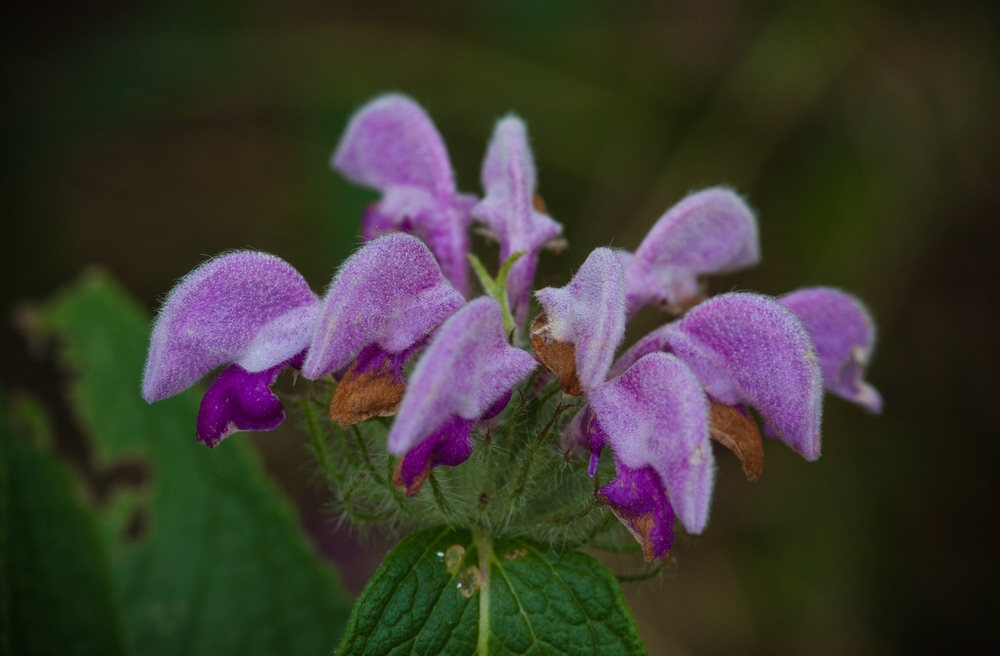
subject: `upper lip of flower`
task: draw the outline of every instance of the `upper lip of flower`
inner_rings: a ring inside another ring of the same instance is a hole
[[[452,168],[444,142],[427,113],[412,98],[399,94],[386,94],[375,99],[359,109],[351,119],[331,160],[331,166],[352,181],[383,192],[382,200],[366,214],[366,220],[378,225],[368,225],[364,231],[367,237],[374,237],[384,231],[383,220],[398,227],[405,221],[411,230],[425,239],[439,261],[445,274],[456,288],[464,294],[468,289],[468,270],[465,255],[469,251],[467,229],[471,219],[469,212],[476,198],[457,192]]]
[[[167,297],[154,323],[143,383],[143,396],[149,403],[182,392],[218,366],[236,363],[250,372],[264,371],[296,355],[308,345],[312,330],[311,316],[315,313],[318,299],[298,272],[281,259],[269,254],[251,251],[235,251],[218,256],[200,265],[179,282]]]
[[[315,379],[347,368],[367,345],[376,344],[389,353],[403,352],[421,340],[464,303],[464,298],[444,277],[432,254],[418,238],[402,233],[393,233],[366,243],[341,266],[322,301],[322,307],[303,368],[305,378]]]
[[[827,390],[859,405],[874,413],[881,412],[882,398],[876,389],[862,379],[874,346],[876,336],[874,323],[868,311],[858,299],[840,290],[828,287],[801,288],[778,299],[799,317],[815,346],[822,371],[824,386]]]
[[[177,394],[219,366],[230,365],[210,387],[202,401],[197,422],[197,438],[212,447],[236,430],[265,430],[274,428],[285,419],[281,403],[268,389],[287,364],[298,365],[311,336],[319,300],[296,270],[279,258],[261,252],[237,251],[215,257],[192,271],[169,294],[154,324],[143,382],[143,396],[149,403]]]
[[[515,252],[522,251],[526,254],[514,264],[508,279],[507,287],[512,307],[518,317],[517,324],[523,325],[529,305],[531,282],[534,276],[540,250],[562,233],[562,226],[536,207],[537,174],[524,123],[516,115],[509,115],[497,122],[483,162],[481,178],[486,197],[471,209],[472,217],[487,224],[490,232],[500,243],[499,260],[501,264]]]
[[[547,319],[544,326],[538,326],[536,332],[543,331],[546,339],[572,344],[575,362],[575,373],[580,387],[585,393],[603,383],[614,356],[614,352],[624,336],[625,324],[625,303],[624,276],[617,256],[609,248],[598,248],[591,253],[568,285],[561,288],[545,288],[535,293],[543,308]],[[572,381],[561,381],[565,390],[573,387]],[[540,352],[539,356],[544,362],[546,355]]]
[[[479,418],[518,381],[537,366],[535,360],[526,352],[508,345],[503,331],[500,306],[494,299],[480,297],[468,303],[443,324],[417,363],[388,439],[389,453],[403,455],[422,441],[452,415],[471,420]],[[464,371],[464,376],[454,376],[456,370]]]
[[[706,525],[714,477],[714,459],[709,441],[708,422],[708,401],[694,373],[676,357],[661,353],[651,353],[638,360],[623,373],[588,393],[588,400],[613,450],[617,460],[630,469],[652,467],[664,482],[670,500],[685,526],[693,533],[700,533]]]
[[[756,219],[753,212],[742,198],[731,190],[723,187],[714,187],[690,194],[672,207],[655,223],[635,252],[626,258],[625,267],[629,317],[650,302],[665,303],[674,307],[684,307],[697,293],[699,275],[726,273],[755,265],[760,261],[759,239]]]

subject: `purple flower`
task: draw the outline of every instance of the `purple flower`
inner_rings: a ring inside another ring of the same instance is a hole
[[[712,401],[735,407],[745,404],[756,408],[767,425],[781,440],[809,460],[815,460],[820,455],[820,423],[822,411],[822,377],[816,353],[802,322],[788,309],[769,297],[745,293],[731,293],[715,297],[696,306],[681,319],[657,329],[638,342],[617,361],[612,369],[612,375],[622,372],[644,355],[656,351],[673,353],[693,370]]]
[[[403,457],[393,480],[410,496],[415,495],[431,470],[441,464],[453,466],[463,462],[471,454],[470,433],[476,421],[492,418],[503,409],[515,384],[538,365],[529,354],[508,344],[504,334],[499,302],[487,297],[480,297],[470,302],[444,322],[417,363],[388,439],[388,452]]]
[[[668,555],[674,539],[673,527],[675,515],[660,475],[653,467],[629,468],[616,459],[617,478],[600,489],[600,497],[612,510],[618,519],[625,525],[642,547],[643,555],[647,561],[664,560]]]
[[[709,403],[693,371],[675,357],[661,353],[651,353],[638,360],[623,373],[588,393],[588,400],[593,413],[587,430],[592,451],[591,474],[596,470],[596,459],[605,442],[612,446],[618,477],[600,489],[602,497],[642,544],[647,559],[662,558],[668,553],[672,540],[673,508],[689,532],[700,533],[706,525],[714,481],[714,459],[709,438]]]
[[[444,277],[438,263],[423,242],[413,236],[395,233],[369,241],[343,263],[325,295],[314,335],[302,369],[305,378],[316,379],[332,373],[341,378],[331,401],[330,416],[344,425],[354,424],[373,416],[388,416],[395,412],[405,389],[402,368],[415,351],[424,343],[432,331],[464,303],[464,298]]]
[[[624,276],[616,253],[606,248],[594,249],[567,287],[536,292],[545,312],[533,326],[532,341],[539,359],[558,377],[565,392],[585,394],[589,404],[569,423],[570,445],[587,441],[592,452],[590,474],[595,475],[598,458],[605,442],[614,449],[618,478],[601,489],[601,496],[639,541],[648,559],[663,558],[672,544],[674,507],[690,532],[700,532],[706,524],[715,468],[708,433],[709,403],[693,372],[675,357],[655,352],[631,362],[611,380],[605,380],[625,328],[625,297]]]
[[[873,320],[864,306],[854,297],[837,289],[819,287],[798,290],[781,297],[779,301],[798,316],[813,341],[822,371],[824,385],[827,390],[859,405],[874,413],[881,412],[882,400],[878,391],[863,379],[875,342],[875,329]]]
[[[284,366],[297,366],[311,337],[319,301],[299,272],[278,257],[259,252],[239,251],[218,256],[193,270],[171,290],[154,323],[143,382],[143,397],[150,403],[178,394],[218,367],[229,364],[205,395],[198,416],[197,437],[211,448],[237,430],[270,430],[284,420],[283,407],[269,389]]]
[[[472,217],[486,223],[490,231],[500,244],[499,261],[502,265],[513,253],[522,251],[526,254],[515,262],[508,277],[507,293],[519,327],[524,325],[530,301],[530,290],[540,250],[555,239],[562,232],[562,226],[550,218],[540,207],[539,197],[536,193],[537,179],[535,164],[528,142],[525,123],[519,118],[512,115],[500,120],[496,125],[483,163],[482,182],[486,194],[483,200],[472,209]]]
[[[700,292],[698,277],[708,274],[729,272],[755,265],[760,260],[757,224],[753,213],[744,201],[731,190],[715,187],[691,194],[672,207],[659,219],[633,254],[620,253],[626,276],[628,316],[632,315],[647,304],[655,303],[682,310],[698,299]]]
[[[539,360],[557,376],[564,392],[575,395],[590,391],[603,383],[625,330],[625,292],[623,272],[616,254],[609,248],[598,248],[592,252],[568,285],[561,288],[547,288],[537,291],[536,296],[545,310],[532,325],[532,343]]]
[[[333,168],[355,183],[381,191],[383,197],[368,209],[363,218],[362,237],[370,239],[390,231],[410,232],[424,239],[440,263],[447,278],[463,294],[468,291],[468,266],[470,210],[478,199],[457,192],[452,168],[443,140],[426,112],[413,99],[397,94],[388,94],[377,98],[362,107],[351,119],[331,162]]]

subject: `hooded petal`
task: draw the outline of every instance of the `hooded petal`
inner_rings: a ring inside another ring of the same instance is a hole
[[[744,403],[757,409],[768,426],[788,445],[809,460],[818,459],[820,452],[820,423],[822,411],[822,377],[816,353],[803,325],[791,311],[769,297],[755,294],[731,293],[715,297],[693,308],[681,319],[660,329],[652,341],[662,340],[664,350],[674,353],[693,370],[711,398],[727,405]]]
[[[801,320],[815,347],[822,372],[824,385],[826,389],[875,413],[881,412],[882,400],[877,390],[862,379],[875,345],[875,326],[869,312],[856,298],[837,289],[818,287],[798,290],[780,298],[781,303],[792,310]]]
[[[251,373],[264,371],[298,354],[307,345],[313,329],[317,299],[299,272],[278,257],[260,252],[239,251],[219,256],[199,266],[178,283],[168,296],[154,323],[143,381],[143,396],[149,403],[181,392],[218,366],[235,363]]]
[[[479,297],[466,305],[446,321],[434,336],[415,367],[388,440],[388,452],[398,455],[406,454],[455,417],[467,420],[479,420],[524,377],[536,367],[537,363],[528,353],[506,344],[499,303],[489,297]]]
[[[368,242],[342,265],[322,301],[322,310],[303,368],[303,374],[311,380],[347,368],[367,346],[374,344],[389,354],[404,352],[431,333],[437,326],[462,305],[464,299],[445,279],[431,252],[418,238],[396,232]]]
[[[375,99],[360,109],[351,119],[331,162],[333,168],[354,182],[381,191],[382,199],[366,210],[362,223],[362,235],[368,240],[390,231],[399,230],[416,234],[427,242],[449,280],[464,294],[468,289],[468,269],[466,256],[469,251],[468,227],[471,220],[469,212],[476,201],[475,197],[457,194],[452,169],[443,140],[426,112],[414,100],[399,94],[388,94]]]
[[[514,252],[525,251],[525,255],[514,264],[508,278],[507,291],[519,325],[523,325],[529,303],[530,290],[540,250],[561,233],[563,227],[537,208],[535,202],[537,178],[535,164],[527,139],[526,126],[520,118],[510,115],[500,120],[495,127],[482,167],[482,184],[486,193],[484,199],[472,209],[472,216],[486,223],[500,243],[499,261],[502,265]]]
[[[413,99],[401,94],[386,94],[376,98],[359,109],[350,120],[343,136],[331,160],[332,167],[357,184],[385,192],[392,187],[414,187],[435,194],[454,192],[454,180],[451,165],[444,142],[429,116]]]
[[[693,533],[700,533],[706,525],[713,486],[715,469],[709,434],[709,404],[700,384],[692,371],[676,357],[661,353],[653,353],[640,359],[624,373],[589,393],[588,398],[597,421],[619,464],[630,470],[653,469],[662,480],[672,504],[687,529]]]
[[[625,298],[623,273],[617,257],[610,248],[598,248],[593,251],[567,286],[560,288],[546,288],[535,292],[544,309],[546,321],[533,330],[533,343],[540,337],[547,342],[571,344],[575,352],[575,372],[583,391],[588,392],[604,382],[616,349],[624,336],[625,320]]]
[[[655,302],[682,307],[699,293],[698,275],[735,271],[755,264],[760,260],[757,223],[753,213],[744,201],[731,190],[715,187],[688,195],[664,214],[651,229],[628,263],[626,274],[629,315],[648,303]]]

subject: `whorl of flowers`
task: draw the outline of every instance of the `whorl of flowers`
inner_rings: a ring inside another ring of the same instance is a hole
[[[594,477],[602,455],[612,455],[616,476],[595,490],[594,503],[608,506],[638,540],[648,560],[665,558],[672,544],[675,514],[687,531],[700,534],[707,524],[715,474],[713,439],[737,454],[749,479],[762,473],[763,443],[753,409],[767,434],[780,440],[810,461],[819,458],[823,389],[878,413],[882,399],[863,376],[874,346],[874,323],[865,308],[849,294],[829,288],[802,289],[777,298],[747,292],[704,296],[705,276],[750,267],[760,261],[757,222],[746,202],[731,189],[716,187],[689,194],[661,217],[633,253],[598,247],[584,259],[567,285],[530,291],[542,249],[561,246],[562,225],[551,218],[537,193],[538,177],[524,122],[511,114],[497,123],[482,166],[483,198],[458,192],[443,139],[422,107],[403,95],[385,95],[364,106],[352,118],[332,160],[332,167],[354,182],[382,192],[361,218],[364,244],[344,262],[321,298],[292,266],[275,256],[253,251],[225,252],[183,277],[166,298],[153,327],[142,391],[149,403],[177,394],[220,367],[224,367],[205,393],[197,419],[197,438],[211,448],[236,431],[270,431],[286,418],[282,403],[270,388],[287,366],[309,380],[331,381],[329,417],[343,427],[394,416],[384,448],[400,460],[388,480],[407,497],[417,495],[434,468],[462,466],[474,452],[473,432],[513,418],[503,412],[515,392],[520,400],[558,385],[565,401],[550,419],[562,436],[545,447],[591,454],[587,471]],[[619,354],[628,320],[650,304],[676,317]],[[500,276],[492,280],[470,252],[470,232],[477,221],[482,232],[498,243]],[[470,293],[470,260],[486,295]]]

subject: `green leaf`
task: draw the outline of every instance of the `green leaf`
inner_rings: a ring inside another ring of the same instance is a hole
[[[101,464],[125,458],[144,462],[150,475],[146,489],[119,496],[105,517],[112,540],[115,574],[126,603],[127,621],[137,654],[219,654],[327,653],[340,637],[350,605],[330,569],[322,564],[299,528],[294,510],[265,476],[248,443],[237,435],[211,451],[196,443],[194,430],[200,395],[197,389],[149,406],[140,397],[140,382],[147,344],[150,318],[105,276],[94,275],[52,302],[42,313],[42,325],[61,339],[64,364],[75,374],[70,391],[79,419],[92,441],[96,460]],[[138,539],[125,537],[125,521],[145,527]]]
[[[337,656],[355,654],[536,654],[609,655],[646,653],[626,605],[619,585],[612,574],[589,555],[573,551],[559,553],[526,541],[507,539],[494,542],[468,531],[437,527],[412,534],[391,551],[362,594],[354,608]]]
[[[496,298],[496,282],[490,275],[478,257],[470,252],[467,256],[480,283],[485,293],[492,297]]]
[[[496,279],[492,279],[478,257],[471,253],[467,256],[480,283],[487,295],[495,299],[500,303],[505,334],[510,334],[515,327],[514,319],[510,310],[509,301],[506,291],[507,279],[514,263],[527,253],[525,251],[516,251],[502,265],[497,275]]]
[[[97,654],[110,656],[127,653],[120,608],[116,602],[110,569],[95,522],[79,501],[67,474],[57,460],[13,433],[5,418],[0,416],[0,585],[2,597],[0,652],[8,654]]]

